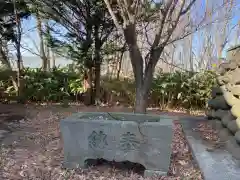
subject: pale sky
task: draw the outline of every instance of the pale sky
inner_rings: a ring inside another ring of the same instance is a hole
[[[22,37],[22,46],[25,47],[31,51],[28,51],[23,48],[21,49],[22,53],[23,61],[25,67],[35,67],[33,68],[41,67],[42,63],[40,57],[37,55],[41,54],[39,52],[39,37],[36,28],[36,22],[35,18],[31,17],[30,17],[27,19],[22,21],[23,34]],[[56,65],[65,65],[71,63],[71,61],[64,58],[56,58]],[[10,49],[13,49],[11,46]]]
[[[36,30],[36,22],[34,18],[32,17],[28,18],[30,19],[25,20],[24,19],[22,23],[23,31],[22,46],[24,46],[26,47],[35,53],[39,54],[39,51],[37,50],[37,46],[39,46],[39,39],[38,34]],[[31,66],[36,67],[41,66],[41,61],[39,57],[23,49],[22,50],[22,55],[23,57],[27,57],[24,63],[28,66]],[[240,19],[240,12],[239,14],[240,2],[235,14],[233,19],[232,20],[232,24],[236,24]],[[226,45],[225,49],[229,48],[230,45],[234,45],[235,41],[236,40],[231,37],[232,41]],[[57,63],[60,64],[66,64],[70,62],[68,60],[68,62],[64,59],[59,59]],[[198,43],[196,38],[200,38],[196,36],[195,35],[194,40],[195,49],[198,49]],[[224,57],[226,53],[226,52],[224,50],[223,55]],[[202,5],[201,7],[204,7],[204,3]],[[235,36],[236,39],[236,37],[233,33],[232,36]],[[64,29],[60,29],[63,31],[64,31]],[[32,57],[32,61],[31,59]]]

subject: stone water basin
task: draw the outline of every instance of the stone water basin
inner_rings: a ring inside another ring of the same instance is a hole
[[[64,166],[67,168],[75,168],[79,167],[82,168],[86,167],[86,160],[91,159],[104,159],[110,161],[122,162],[123,161],[129,161],[135,163],[139,163],[145,167],[144,177],[151,176],[155,174],[160,175],[166,175],[169,169],[171,152],[172,152],[171,146],[173,133],[173,120],[171,117],[165,116],[142,114],[127,113],[87,112],[80,112],[60,121],[60,129],[64,144]]]

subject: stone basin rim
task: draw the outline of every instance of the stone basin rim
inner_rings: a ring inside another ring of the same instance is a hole
[[[131,122],[150,123],[162,123],[166,121],[172,121],[177,118],[176,117],[165,115],[145,114],[135,113],[115,112],[78,112],[74,113],[70,116],[66,118],[61,120],[61,122],[74,122],[85,121],[89,121],[89,122],[93,121],[110,122],[108,121],[117,122]],[[111,118],[109,119],[96,119],[96,116],[103,116]],[[115,117],[123,117],[126,119],[115,119]],[[138,118],[144,118],[144,120],[138,120]],[[90,119],[88,118],[92,116],[94,118]],[[132,121],[131,119],[134,117],[134,118]]]

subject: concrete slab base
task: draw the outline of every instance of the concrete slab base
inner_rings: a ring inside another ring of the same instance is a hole
[[[218,149],[212,152],[207,151],[209,144],[202,140],[202,139],[199,132],[191,130],[194,128],[197,128],[198,123],[202,121],[201,120],[197,120],[193,118],[185,118],[183,119],[179,118],[181,125],[182,123],[184,133],[185,133],[186,138],[192,150],[194,157],[202,172],[203,176],[205,180],[239,180],[240,178],[240,161],[233,157],[231,153],[224,148]]]

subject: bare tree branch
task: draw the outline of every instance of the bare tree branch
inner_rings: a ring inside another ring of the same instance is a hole
[[[109,2],[109,0],[104,0],[105,3],[110,14],[113,19],[115,25],[120,32],[123,32],[123,30],[119,23],[118,22],[118,21],[113,11]]]
[[[184,15],[185,14],[189,11],[196,1],[197,0],[192,0],[189,4],[185,9],[181,11],[180,16]]]

